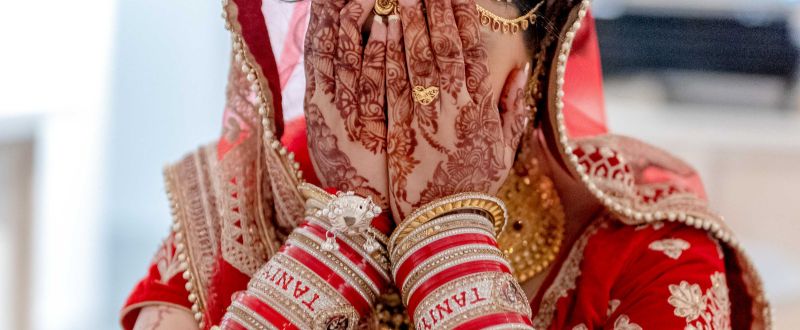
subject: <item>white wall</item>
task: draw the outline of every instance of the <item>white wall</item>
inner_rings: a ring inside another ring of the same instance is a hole
[[[222,8],[219,1],[193,1],[119,0],[113,62],[112,98],[107,149],[107,180],[108,184],[105,219],[108,225],[104,245],[109,251],[102,263],[108,271],[107,293],[102,296],[103,308],[98,311],[105,329],[116,325],[119,308],[135,283],[143,276],[160,240],[167,234],[171,220],[161,175],[164,164],[177,160],[199,145],[216,139],[220,131],[229,56],[229,34],[220,15]]]

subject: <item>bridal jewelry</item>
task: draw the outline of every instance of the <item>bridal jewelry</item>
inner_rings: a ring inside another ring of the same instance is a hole
[[[514,275],[519,282],[523,282],[535,276],[545,270],[555,259],[559,253],[564,234],[565,216],[561,203],[551,179],[542,173],[537,164],[533,163],[528,170],[513,169],[497,195],[505,202],[509,213],[509,223],[498,240],[499,246],[511,263],[514,269]]]
[[[338,192],[334,195],[330,194],[319,188],[310,184],[304,183],[298,187],[308,199],[307,208],[311,209],[316,217],[327,221],[330,227],[325,234],[325,241],[319,246],[322,251],[338,251],[339,245],[336,241],[337,235],[344,236],[362,236],[365,240],[362,247],[371,254],[382,247],[376,234],[371,228],[371,221],[382,212],[381,208],[374,203],[370,197],[361,197],[350,191],[346,192]]]
[[[396,13],[397,5],[397,0],[377,0],[374,6],[374,10],[375,14],[382,16],[387,16]]]
[[[477,4],[476,7],[480,17],[480,23],[496,32],[516,34],[520,31],[527,30],[528,27],[536,22],[536,13],[540,7],[545,3],[541,1],[529,11],[518,17],[511,19],[502,17],[497,15]]]
[[[433,86],[427,87],[419,86],[415,86],[413,90],[412,89],[412,94],[414,101],[423,105],[427,105],[431,103],[435,100],[439,93],[438,87]]]

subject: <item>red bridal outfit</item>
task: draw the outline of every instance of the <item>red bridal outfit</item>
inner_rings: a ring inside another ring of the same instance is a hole
[[[234,43],[221,139],[198,149],[164,170],[174,218],[172,230],[154,258],[147,274],[134,288],[122,312],[122,327],[131,330],[142,307],[168,304],[194,314],[200,328],[252,329],[329,329],[413,327],[420,329],[532,328],[543,329],[719,329],[770,328],[770,315],[759,277],[721,217],[708,208],[700,179],[691,167],[667,153],[639,141],[606,133],[597,40],[586,0],[575,7],[534,73],[541,76],[546,90],[538,108],[544,112],[523,139],[517,164],[536,162],[526,148],[538,142],[533,130],[540,131],[558,163],[604,207],[575,240],[552,255],[552,266],[536,295],[527,300],[517,281],[527,277],[519,271],[517,258],[509,258],[502,239],[496,239],[507,212],[516,231],[514,208],[525,207],[526,196],[505,193],[502,199],[477,194],[457,196],[422,207],[396,229],[367,199],[313,186],[319,183],[309,160],[303,118],[283,122],[283,105],[302,99],[303,85],[291,82],[299,60],[308,1],[289,5],[293,14],[273,13],[258,0],[232,0],[224,4],[224,15]],[[290,35],[272,27],[271,15],[290,16]],[[338,221],[356,210],[355,223],[344,231]],[[283,41],[278,62],[271,41]],[[446,213],[459,208],[475,212]]]

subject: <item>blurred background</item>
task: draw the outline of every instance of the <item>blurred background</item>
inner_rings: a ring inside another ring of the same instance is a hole
[[[60,1],[7,1],[0,12],[0,149],[0,329],[118,329],[118,311],[129,290],[144,273],[159,241],[169,230],[170,216],[161,178],[162,166],[201,144],[218,137],[228,64],[229,41],[218,1],[92,0]],[[798,48],[800,44],[800,3],[788,0],[595,0],[605,76],[609,123],[614,132],[634,136],[669,150],[688,160],[702,172],[713,207],[725,216],[763,274],[777,329],[800,329],[800,185],[800,106],[797,82]]]

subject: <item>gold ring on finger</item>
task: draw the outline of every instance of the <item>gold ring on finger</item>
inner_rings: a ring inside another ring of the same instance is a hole
[[[374,7],[375,14],[382,16],[387,16],[396,13],[397,4],[398,0],[376,0]]]
[[[423,105],[427,105],[433,102],[437,97],[439,93],[438,87],[433,86],[427,87],[419,86],[415,86],[413,90],[412,89],[412,94],[414,101]]]

